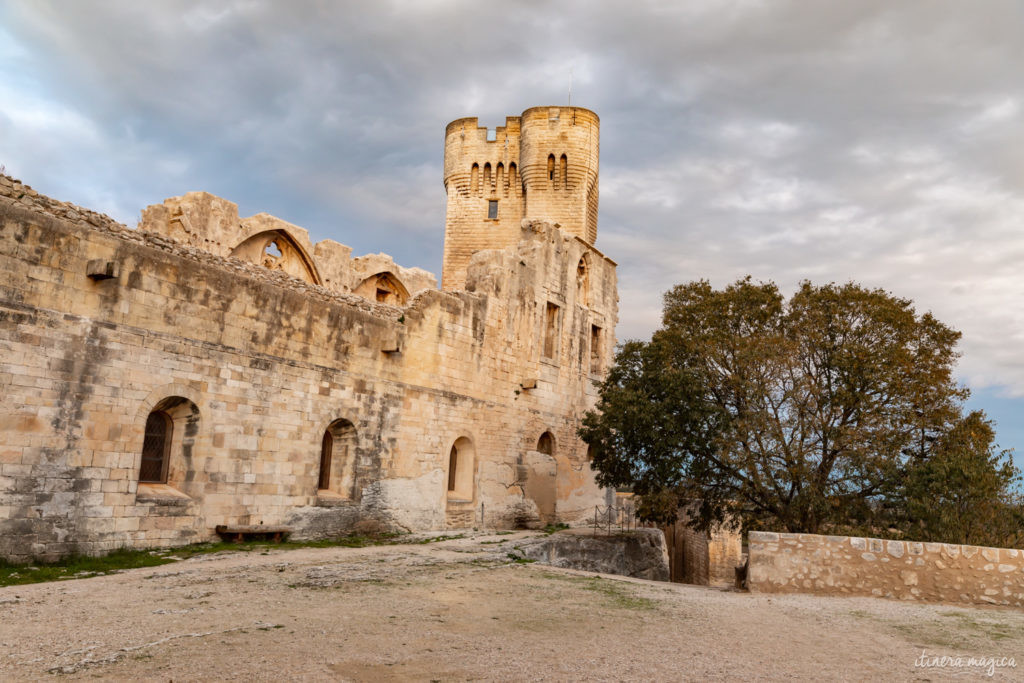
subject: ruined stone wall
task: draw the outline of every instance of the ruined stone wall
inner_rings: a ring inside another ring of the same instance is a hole
[[[265,213],[243,218],[239,216],[237,204],[205,192],[191,192],[147,207],[142,212],[139,230],[167,237],[183,245],[197,248],[214,255],[234,258],[283,272],[297,279],[320,286],[337,293],[354,293],[373,302],[376,289],[372,280],[378,275],[385,274],[399,282],[404,295],[401,304],[424,289],[437,289],[436,277],[422,269],[401,267],[387,254],[372,254],[353,258],[349,247],[330,240],[322,240],[314,245],[305,229]]]
[[[187,245],[161,235],[127,229],[106,217],[41,196],[16,181],[0,176],[0,389],[0,556],[15,559],[209,540],[216,524],[285,524],[304,538],[363,528],[433,529],[484,524],[502,526],[543,521],[536,500],[525,492],[533,471],[553,469],[554,520],[580,519],[601,499],[575,431],[597,394],[592,382],[604,372],[588,363],[596,339],[604,366],[611,360],[616,309],[615,265],[581,241],[542,223],[528,224],[515,248],[475,254],[465,292],[423,290],[403,307],[380,304],[222,253],[209,253],[201,231]],[[157,407],[175,420],[167,484],[138,483],[145,419]],[[354,425],[354,446],[345,457],[346,485],[340,490],[317,490],[323,432],[339,418]],[[449,453],[456,442],[472,445],[468,493],[448,494]],[[544,357],[545,311],[551,301],[559,305],[554,358]],[[544,431],[553,435],[555,450],[538,465],[530,457]],[[588,263],[585,288],[577,276],[580,261]],[[598,323],[604,336],[591,336]]]
[[[442,284],[445,291],[464,288],[467,267],[474,252],[484,249],[507,248],[517,243],[520,222],[525,219],[557,223],[565,233],[571,234],[592,245],[597,236],[599,120],[593,112],[576,107],[539,107],[529,109],[520,117],[507,117],[505,126],[495,128],[493,140],[488,140],[488,129],[478,126],[477,118],[458,119],[447,125],[445,140],[444,181],[447,194],[445,245]],[[489,202],[496,202],[497,214],[495,218],[488,217]]]
[[[1024,606],[1024,551],[953,544],[911,542],[852,537],[760,532],[750,532],[748,584],[751,591],[765,593],[812,593],[830,595],[870,596],[938,602]]]

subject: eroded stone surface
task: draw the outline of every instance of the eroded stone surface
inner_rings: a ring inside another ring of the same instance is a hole
[[[582,529],[557,532],[545,538],[522,543],[517,549],[526,557],[552,566],[660,581],[669,581],[669,560],[664,534],[658,529],[641,528],[633,531],[609,534]]]

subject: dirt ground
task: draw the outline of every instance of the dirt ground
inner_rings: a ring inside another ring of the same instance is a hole
[[[531,532],[510,535],[485,535],[421,545],[231,552],[196,557],[179,563],[99,577],[0,589],[0,680],[37,680],[90,678],[148,680],[622,680],[759,679],[944,680],[985,677],[983,668],[917,667],[920,656],[969,655],[1021,660],[1020,668],[994,668],[994,678],[1024,678],[1024,611],[912,604],[874,599],[768,596],[583,573],[511,561],[507,554]]]

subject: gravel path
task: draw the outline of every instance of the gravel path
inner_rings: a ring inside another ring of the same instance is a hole
[[[920,654],[1015,657],[1021,667],[996,669],[994,679],[1024,678],[1024,612],[913,604],[873,599],[758,595],[589,574],[509,561],[508,553],[532,533],[511,535],[482,535],[422,545],[233,552],[197,557],[179,563],[101,577],[0,589],[0,680],[49,680],[54,677],[153,680],[682,680],[716,678],[770,679],[945,680],[985,677],[981,669],[915,667]]]

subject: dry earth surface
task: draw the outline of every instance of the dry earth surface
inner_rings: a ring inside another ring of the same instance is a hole
[[[954,677],[959,670],[914,667],[923,650],[936,655],[967,654],[1017,658],[1021,667],[996,669],[995,678],[1024,678],[1024,613],[1014,610],[911,604],[875,599],[760,595],[591,574],[509,561],[508,553],[535,533],[482,535],[422,545],[229,552],[197,557],[174,564],[98,577],[0,589],[0,679],[39,680],[88,678],[150,680],[674,680],[720,678],[764,679],[941,680],[984,677],[982,670]]]

